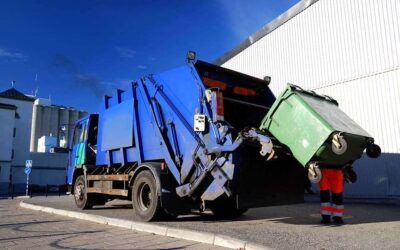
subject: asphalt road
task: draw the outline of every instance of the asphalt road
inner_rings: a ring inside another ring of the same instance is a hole
[[[228,235],[237,238],[261,244],[278,249],[400,249],[400,205],[356,203],[346,203],[346,212],[344,217],[346,224],[342,226],[330,225],[326,226],[320,225],[319,206],[317,202],[309,201],[303,204],[252,209],[234,220],[219,220],[209,214],[188,216],[180,216],[174,221],[154,222],[157,224]],[[133,220],[132,207],[128,201],[112,201],[108,205],[88,210],[84,212],[111,217]],[[62,209],[78,211],[71,195],[62,197],[35,197],[25,202]]]

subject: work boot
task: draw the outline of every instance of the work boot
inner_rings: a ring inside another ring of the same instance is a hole
[[[339,217],[335,216],[333,218],[334,223],[337,224],[341,225],[345,223],[344,222],[342,218],[343,217]]]
[[[331,219],[331,216],[327,215],[322,215],[321,224],[322,224],[326,225],[330,223]]]

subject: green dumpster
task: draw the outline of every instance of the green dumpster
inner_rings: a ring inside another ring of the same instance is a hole
[[[288,87],[278,97],[261,123],[260,129],[265,130],[272,134],[278,141],[286,146],[297,160],[305,167],[343,167],[347,165],[351,165],[355,160],[361,157],[364,150],[367,149],[367,153],[370,157],[377,158],[380,154],[380,147],[373,143],[374,139],[362,128],[341,110],[339,109],[337,101],[330,97],[319,95],[314,92],[306,91],[295,85],[288,84]]]

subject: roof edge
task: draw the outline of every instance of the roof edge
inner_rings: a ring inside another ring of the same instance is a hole
[[[17,106],[11,104],[1,103],[0,104],[0,109],[4,109],[15,110],[17,109]]]
[[[36,100],[34,99],[30,99],[32,100],[27,99],[23,99],[12,97],[4,96],[0,96],[0,98],[15,100],[20,101],[30,102],[32,103]],[[29,96],[28,98],[30,98]]]
[[[319,0],[302,0],[296,4],[289,9],[285,12],[251,35],[236,46],[232,49],[226,52],[220,57],[212,62],[217,65],[221,65],[228,61],[241,52],[255,43],[259,40],[273,31],[309,7]]]

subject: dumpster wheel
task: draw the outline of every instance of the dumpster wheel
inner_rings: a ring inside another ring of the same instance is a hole
[[[315,183],[319,183],[322,178],[322,174],[321,171],[316,163],[310,163],[308,167],[308,177],[310,181],[310,182]]]
[[[335,134],[332,139],[332,151],[337,155],[341,155],[345,153],[347,149],[347,143],[346,141],[340,133],[339,134]]]
[[[381,154],[381,148],[376,144],[372,143],[367,146],[366,151],[367,155],[371,158],[378,158]]]

